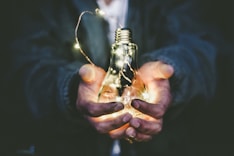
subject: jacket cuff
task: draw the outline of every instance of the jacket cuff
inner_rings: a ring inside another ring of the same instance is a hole
[[[68,119],[72,121],[81,118],[81,116],[78,112],[76,108],[76,103],[78,87],[80,79],[78,72],[80,68],[83,64],[79,63],[80,62],[76,62],[71,64],[70,64],[61,68],[60,67],[59,73],[60,77],[57,85],[58,87],[59,92],[57,97],[57,101],[59,109],[66,117]]]

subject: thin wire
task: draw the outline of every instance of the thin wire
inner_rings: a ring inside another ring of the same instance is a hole
[[[79,41],[78,37],[77,33],[78,35],[78,29],[81,22],[82,16],[87,13],[91,14],[92,16],[94,13],[90,11],[83,11],[80,15],[78,19],[77,24],[75,28],[75,38],[76,44],[78,44],[79,45],[79,49],[81,53],[86,59],[90,64],[94,65],[94,64],[85,52],[85,50],[84,52],[80,45]]]
[[[104,16],[104,13],[103,11],[97,8],[95,11],[95,13],[91,11],[83,11],[79,16],[75,29],[75,39],[76,43],[79,47],[79,50],[81,53],[90,64],[94,65],[93,61],[90,59],[86,53],[81,47],[78,36],[78,31],[81,21],[81,20],[83,16],[84,15],[88,13],[88,14],[95,15]],[[118,26],[122,28],[122,26],[119,22],[119,21],[115,19],[117,23]],[[105,16],[108,17],[106,14]]]

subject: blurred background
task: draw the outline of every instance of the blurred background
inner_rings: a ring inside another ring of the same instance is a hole
[[[216,95],[209,107],[205,107],[203,111],[199,112],[199,121],[192,126],[197,130],[192,132],[194,142],[197,146],[198,156],[234,156],[234,0],[200,0],[203,5],[204,19],[208,21],[211,24],[216,26],[224,38],[223,41],[223,52],[218,54],[217,62],[218,76],[218,83]],[[33,134],[29,134],[29,130],[25,132],[21,130],[20,123],[12,127],[7,127],[8,117],[5,112],[2,112],[4,105],[7,105],[4,95],[4,91],[1,87],[2,79],[4,78],[4,74],[7,70],[7,66],[9,59],[6,47],[7,43],[11,41],[11,37],[17,29],[17,12],[22,11],[30,6],[30,3],[34,3],[36,1],[20,0],[1,0],[0,9],[1,27],[0,35],[1,37],[0,62],[0,129],[0,151],[4,150],[9,141],[12,149],[14,149],[16,145],[18,149],[25,149],[18,152],[18,156],[33,155],[34,147],[29,144],[20,144],[21,140],[29,141]],[[3,136],[7,136],[6,140],[1,139]],[[13,117],[18,118],[10,113]]]

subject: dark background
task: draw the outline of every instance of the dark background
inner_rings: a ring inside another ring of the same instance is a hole
[[[223,37],[223,52],[218,54],[217,62],[218,76],[218,84],[215,98],[214,98],[209,106],[204,108],[201,112],[198,112],[200,117],[195,124],[196,130],[193,134],[194,139],[194,143],[198,145],[199,156],[211,156],[215,155],[220,156],[234,156],[234,83],[234,0],[202,0],[203,5],[204,19],[208,21],[211,25],[215,25],[219,30]],[[35,1],[21,0],[2,0],[0,6],[1,31],[0,32],[1,41],[0,56],[0,86],[1,88],[2,79],[7,69],[6,65],[9,60],[7,50],[5,45],[11,40],[11,36],[17,28],[17,11],[23,10],[23,9],[28,7],[29,3],[33,3]],[[0,112],[6,103],[3,100],[4,92],[0,87]],[[17,130],[13,129],[9,129],[8,131],[13,138],[17,138]],[[0,114],[1,122],[3,120],[7,121],[8,116],[2,116],[2,111]],[[4,136],[6,132],[0,132],[0,141],[2,136]],[[0,151],[3,147],[0,143]],[[10,137],[8,142],[12,141]],[[0,125],[1,127],[6,125]]]

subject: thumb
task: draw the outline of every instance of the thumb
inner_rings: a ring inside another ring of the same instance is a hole
[[[86,64],[82,66],[79,71],[79,74],[82,80],[87,83],[92,83],[95,79],[95,66],[90,64]]]
[[[167,79],[171,77],[173,75],[174,71],[173,67],[170,65],[160,62],[158,62],[158,65],[156,67],[156,71],[154,72],[158,73],[154,75],[156,75],[156,78]]]

